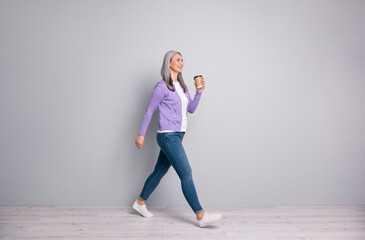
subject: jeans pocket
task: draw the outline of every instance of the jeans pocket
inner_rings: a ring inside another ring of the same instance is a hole
[[[157,133],[157,142],[161,149],[167,142],[167,138],[168,136],[166,135],[170,133]]]
[[[177,142],[175,141],[179,138],[177,133],[175,132],[164,132],[162,133],[158,133],[158,141],[159,145],[161,148],[170,142]]]

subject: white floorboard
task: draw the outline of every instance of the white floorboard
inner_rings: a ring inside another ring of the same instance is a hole
[[[156,215],[152,218],[143,218],[129,206],[0,206],[0,240],[48,240],[52,239],[63,240],[106,239],[110,240],[119,239],[148,239],[152,240],[195,239],[202,239],[285,240],[365,240],[365,205],[352,205],[344,206],[278,206],[258,207],[254,206],[238,207],[206,207],[206,211],[223,213],[223,218],[215,224],[204,228],[199,228],[192,210],[187,206],[149,206],[150,211]]]

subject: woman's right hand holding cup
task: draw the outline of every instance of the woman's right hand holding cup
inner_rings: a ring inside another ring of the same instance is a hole
[[[205,83],[204,79],[202,75],[198,75],[194,77],[194,78],[196,89],[198,93],[202,93],[205,88]]]

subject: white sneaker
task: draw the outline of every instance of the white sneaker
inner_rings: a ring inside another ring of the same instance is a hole
[[[137,203],[137,199],[133,205],[133,208],[145,217],[153,217],[153,214],[152,213],[148,211],[146,204],[145,204],[142,206]]]
[[[205,212],[203,217],[200,221],[199,219],[198,222],[200,227],[204,227],[217,221],[222,217],[222,214],[218,213],[209,213]]]

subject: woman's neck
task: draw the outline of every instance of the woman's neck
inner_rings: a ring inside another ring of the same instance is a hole
[[[178,73],[173,71],[170,71],[170,75],[173,82],[177,82],[178,80],[177,79]]]

